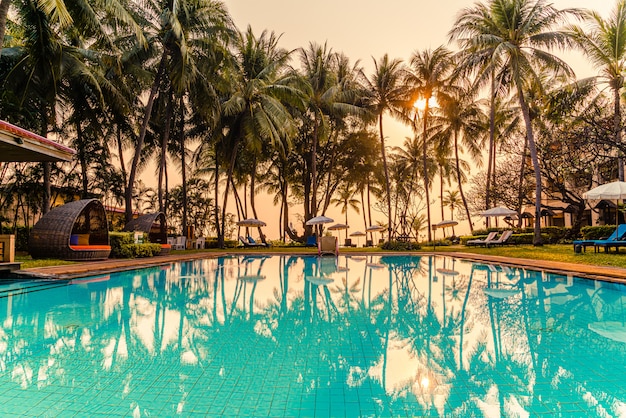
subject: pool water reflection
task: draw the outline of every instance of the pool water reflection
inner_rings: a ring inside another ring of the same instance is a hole
[[[474,263],[445,257],[393,256],[342,257],[242,256],[202,260],[58,283],[47,288],[39,283],[0,287],[0,414],[20,414],[28,416],[174,416],[522,416],[551,415],[626,416],[626,323],[625,290],[624,286],[522,269]]]

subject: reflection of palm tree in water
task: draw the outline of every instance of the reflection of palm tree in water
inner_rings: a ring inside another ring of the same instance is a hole
[[[263,256],[261,257],[244,257],[243,261],[244,269],[243,274],[239,274],[235,290],[235,295],[233,299],[233,311],[236,307],[240,296],[242,296],[243,302],[243,314],[246,315],[246,294],[248,286],[251,282],[252,286],[250,292],[248,314],[250,320],[254,315],[254,297],[258,282],[266,278],[261,274],[263,266],[267,258]],[[250,274],[251,263],[259,259],[259,263],[255,274]],[[238,271],[240,267],[238,264]]]

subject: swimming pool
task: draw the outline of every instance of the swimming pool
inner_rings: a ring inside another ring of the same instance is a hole
[[[563,275],[477,263],[437,256],[380,256],[327,258],[283,256],[231,256],[61,282],[33,282],[0,286],[0,415],[45,416],[333,416],[529,416],[561,414],[567,416],[626,416],[626,295],[624,286]]]

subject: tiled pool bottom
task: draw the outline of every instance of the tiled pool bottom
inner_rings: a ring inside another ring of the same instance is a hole
[[[0,295],[0,416],[248,416],[293,417],[332,416],[626,416],[624,380],[626,364],[626,310],[623,287],[569,277],[470,263],[442,257],[351,257],[329,258],[276,256],[272,257],[236,257],[199,261],[81,280],[42,291],[21,292],[14,288]]]

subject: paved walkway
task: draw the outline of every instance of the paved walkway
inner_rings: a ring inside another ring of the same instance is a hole
[[[134,269],[153,266],[165,265],[175,262],[220,256],[227,254],[273,254],[282,255],[289,254],[284,252],[273,252],[269,250],[255,253],[238,251],[179,253],[171,255],[147,258],[129,259],[112,259],[48,267],[25,269],[15,273],[37,277],[41,277],[65,279]],[[421,252],[417,254],[434,254],[444,256],[449,256],[476,261],[520,267],[531,268],[566,274],[573,273],[578,276],[626,284],[626,269],[615,267],[596,266],[552,261],[524,259],[458,252]],[[350,251],[349,255],[387,255],[400,254],[396,252],[367,252],[361,253]],[[300,252],[296,255],[307,255]]]

